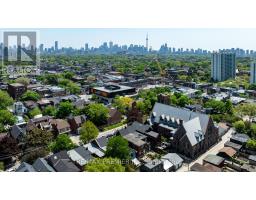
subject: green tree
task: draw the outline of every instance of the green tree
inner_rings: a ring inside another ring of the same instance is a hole
[[[58,80],[59,76],[56,74],[46,74],[43,78],[45,83],[48,84],[53,85],[57,85],[58,84]]]
[[[107,145],[106,156],[109,157],[118,158],[122,160],[129,160],[130,158],[130,149],[128,145],[128,141],[126,140],[121,136],[117,136],[110,138]]]
[[[30,81],[30,79],[25,77],[20,77],[15,80],[16,83],[20,83],[27,87],[29,85]]]
[[[7,92],[0,90],[0,109],[5,109],[9,106],[13,104],[14,101],[13,100],[9,95]]]
[[[241,116],[246,116],[247,114],[250,118],[255,116],[256,114],[256,104],[254,103],[249,103],[251,104],[246,104],[238,105],[235,110],[236,110],[237,114]]]
[[[67,102],[61,102],[58,108],[56,115],[59,118],[64,118],[68,116],[73,113],[74,109],[74,107],[71,102],[65,101]]]
[[[79,94],[81,91],[81,87],[77,84],[75,83],[70,81],[67,85],[66,88],[71,94]]]
[[[254,123],[252,123],[250,128],[251,130],[251,135],[255,140],[256,138],[256,124]]]
[[[252,150],[256,150],[256,140],[254,139],[249,139],[246,144],[246,147]]]
[[[213,99],[208,101],[204,104],[204,107],[208,108],[212,108],[214,111],[215,112],[222,114],[224,114],[226,112],[225,103],[221,101],[218,101]]]
[[[55,141],[51,143],[49,147],[50,147],[51,151],[56,152],[63,150],[70,150],[74,148],[75,148],[76,145],[73,143],[69,136],[65,134],[61,134],[60,136],[59,134]]]
[[[225,103],[225,105],[226,113],[231,114],[233,114],[233,106],[231,101],[229,100],[228,99]]]
[[[181,107],[183,107],[187,105],[187,103],[188,105],[190,101],[189,97],[188,97],[184,95],[183,95],[179,98],[178,99],[177,105]]]
[[[3,171],[4,171],[4,163],[2,162],[0,162],[0,172]]]
[[[16,118],[12,113],[7,110],[0,110],[0,129],[1,129],[6,125],[13,125],[15,123],[16,119]]]
[[[250,84],[248,88],[250,90],[256,90],[256,84]]]
[[[85,144],[86,144],[97,137],[99,133],[99,131],[97,127],[90,121],[86,120],[88,121],[84,122],[80,130],[80,140]]]
[[[245,129],[245,123],[241,120],[236,122],[232,125],[236,128],[234,129],[239,133],[243,133]]]
[[[64,71],[66,72],[62,73],[62,76],[66,79],[71,79],[74,75],[74,73],[69,71]]]
[[[22,162],[26,162],[30,164],[33,164],[35,160],[41,157],[44,157],[48,155],[49,154],[49,150],[47,148],[43,147],[40,147],[32,149],[27,153],[25,154],[24,155],[21,159]]]
[[[34,101],[38,101],[40,98],[40,96],[37,92],[29,90],[27,91],[21,96],[21,100],[25,101],[29,100]]]
[[[96,103],[92,103],[85,107],[84,111],[87,116],[88,116],[89,120],[93,122],[95,125],[99,126],[105,124],[109,115],[109,111],[107,107],[106,107],[102,104]]]
[[[35,117],[37,115],[41,114],[41,110],[37,107],[33,108],[28,114],[30,117],[31,118]]]
[[[122,165],[120,160],[116,158],[95,158],[88,163],[85,168],[85,171],[90,172],[123,172],[125,171],[125,167],[123,166]]]
[[[28,131],[25,137],[25,141],[27,146],[30,147],[41,147],[49,145],[53,138],[53,134],[51,132],[44,130],[43,130],[39,128],[35,127]]]
[[[57,112],[56,108],[53,106],[50,105],[46,107],[43,109],[43,115],[55,116]]]
[[[132,107],[131,106],[133,101],[133,99],[129,97],[122,97],[118,96],[114,98],[113,102],[113,106],[117,108],[120,112],[124,114],[127,113],[128,109]]]

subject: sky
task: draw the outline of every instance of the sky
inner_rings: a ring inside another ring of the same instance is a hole
[[[108,29],[72,29],[32,29],[38,31],[39,35],[39,43],[43,43],[46,48],[54,46],[54,41],[58,41],[59,45],[59,48],[64,47],[68,47],[79,48],[84,47],[84,43],[88,43],[90,47],[97,47],[104,42],[113,41],[114,44],[122,45],[126,44],[127,45],[132,44],[145,45],[146,41],[146,36],[148,33],[149,41],[149,47],[158,50],[162,44],[167,43],[168,47],[183,48],[200,48],[210,50],[216,50],[226,48],[239,48],[256,50],[256,29],[205,29],[207,28],[199,29],[192,28],[188,29],[179,29],[175,28],[169,29],[112,29],[108,28]],[[2,42],[2,33],[0,38]]]

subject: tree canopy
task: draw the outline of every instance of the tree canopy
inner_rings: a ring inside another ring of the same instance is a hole
[[[30,118],[32,118],[36,116],[37,115],[38,115],[42,113],[40,109],[37,107],[33,108],[31,111],[30,110],[28,114]]]
[[[112,158],[108,157],[110,158],[96,158],[92,160],[86,165],[85,170],[85,171],[90,172],[123,172],[125,171],[125,167],[123,166],[122,165],[120,160],[116,158]]]
[[[74,109],[74,107],[72,103],[67,101],[65,102],[61,102],[58,108],[56,115],[59,118],[64,118],[68,116],[73,113]]]
[[[124,114],[127,113],[128,109],[132,107],[131,106],[133,101],[133,99],[129,97],[116,96],[113,101],[113,106],[117,108],[120,112]]]
[[[29,90],[25,92],[21,97],[22,100],[25,101],[31,100],[32,101],[38,101],[40,98],[40,96],[37,92]]]
[[[109,111],[107,107],[106,107],[102,104],[96,103],[92,103],[85,107],[84,111],[86,115],[87,115],[90,121],[92,121],[95,125],[99,126],[105,124],[109,115]]]
[[[62,135],[58,135],[55,141],[52,142],[49,147],[50,147],[51,151],[56,152],[63,150],[70,150],[74,148],[75,148],[76,145],[73,143],[69,136],[65,134],[60,134]]]
[[[99,130],[98,129],[91,121],[87,120],[88,121],[84,122],[80,130],[80,140],[85,144],[86,144],[97,137],[99,133]]]
[[[13,104],[14,101],[13,100],[9,95],[7,92],[0,90],[0,109],[5,109],[9,106]]]
[[[7,125],[13,125],[15,123],[16,119],[16,118],[10,111],[6,110],[0,110],[0,131],[3,131],[4,130],[4,126]]]
[[[28,131],[25,137],[26,145],[29,147],[37,147],[46,146],[51,142],[53,138],[53,134],[51,132],[44,130],[43,130],[39,128],[35,127]]]
[[[130,149],[128,145],[128,141],[126,140],[121,136],[115,136],[111,138],[110,138],[107,145],[106,156],[109,157],[118,158],[122,160],[129,160],[130,158]]]
[[[53,106],[50,105],[46,107],[43,109],[43,115],[55,116],[57,112],[56,108]]]

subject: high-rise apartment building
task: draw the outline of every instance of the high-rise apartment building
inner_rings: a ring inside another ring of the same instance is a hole
[[[250,84],[252,84],[256,83],[256,61],[252,61],[251,63],[250,70]]]
[[[55,51],[58,51],[58,41],[55,41]]]
[[[222,52],[220,53],[214,53],[212,54],[211,69],[211,78],[215,81],[226,81],[224,80],[235,78],[236,70],[236,56],[234,53],[230,53]]]

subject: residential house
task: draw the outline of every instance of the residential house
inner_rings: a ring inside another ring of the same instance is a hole
[[[79,134],[79,129],[86,120],[86,116],[84,115],[80,115],[78,116],[74,116],[68,117],[68,120],[67,118],[69,125],[70,123],[71,133],[74,134]]]
[[[204,165],[198,164],[200,163],[196,163],[194,164],[190,167],[190,171],[199,172],[222,172],[221,168],[215,166],[211,164],[207,163]]]
[[[242,147],[242,145],[228,141],[226,143],[225,141],[224,147],[230,147],[236,150],[236,151],[240,151]]]
[[[54,168],[56,172],[78,172],[81,170],[72,162],[67,153],[67,151],[61,151],[52,155],[48,158],[48,163]]]
[[[97,148],[96,146],[91,143],[87,143],[89,144],[85,144],[84,146],[87,150],[91,152],[91,154],[95,157],[101,158],[104,157],[105,153]]]
[[[150,146],[148,142],[146,140],[147,137],[144,135],[140,133],[136,132],[132,133],[130,133],[126,135],[122,136],[128,141],[130,147],[136,151],[136,156],[138,157],[142,157],[146,152],[150,150]]]
[[[56,136],[60,134],[69,134],[71,131],[70,125],[66,120],[62,119],[52,119],[51,122],[52,127],[53,131],[53,132]]]
[[[40,172],[55,172],[55,171],[47,162],[44,158],[39,158],[32,164],[34,165],[32,165],[35,170],[35,171]]]
[[[22,102],[15,102],[13,106],[13,111],[15,115],[22,115],[26,113],[27,112],[27,108],[24,106]]]
[[[244,134],[237,134],[233,135],[230,139],[230,142],[237,143],[235,144],[245,145],[250,138],[248,135]]]
[[[143,172],[163,172],[164,170],[163,162],[162,161],[158,159],[154,159],[154,160],[147,163],[141,166],[140,171]]]
[[[182,166],[183,162],[183,160],[178,154],[174,153],[169,153],[161,157],[162,162],[163,161],[168,160],[171,164],[172,162],[173,168],[171,169],[175,171],[177,170]],[[169,170],[171,170],[170,168]]]
[[[234,158],[234,157],[237,153],[237,151],[231,147],[222,147],[224,148],[220,149],[218,154],[217,155],[226,159],[230,159]]]
[[[78,167],[82,170],[83,170],[85,165],[91,160],[93,159],[92,153],[87,149],[83,146],[80,146],[76,148],[68,151],[67,153],[70,159],[74,162],[75,162]]]
[[[20,83],[11,83],[13,84],[8,84],[8,92],[10,96],[14,99],[18,99],[19,98],[26,92],[26,88],[25,85],[24,85]]]
[[[36,171],[33,167],[33,166],[25,162],[22,162],[18,168],[17,167],[16,172],[36,172]]]
[[[107,120],[107,125],[117,124],[117,123],[121,122],[122,118],[122,114],[115,108],[110,108],[109,111],[109,116]]]
[[[105,152],[107,147],[108,142],[108,138],[106,136],[102,136],[102,137],[97,138],[92,141],[91,143],[97,148],[103,152]]]
[[[28,124],[30,127],[27,128],[30,129],[31,126],[33,128],[34,127],[29,125],[34,125],[34,126],[43,130],[50,131],[52,131],[52,126],[51,122],[52,118],[51,116],[41,116],[43,117],[39,117],[31,119],[28,122]]]
[[[21,124],[16,124],[12,126],[10,130],[10,134],[16,141],[21,142],[25,136],[26,135],[27,123],[19,123]]]
[[[204,164],[208,163],[220,168],[223,167],[225,159],[219,156],[210,154],[206,156],[203,160],[203,164]]]

